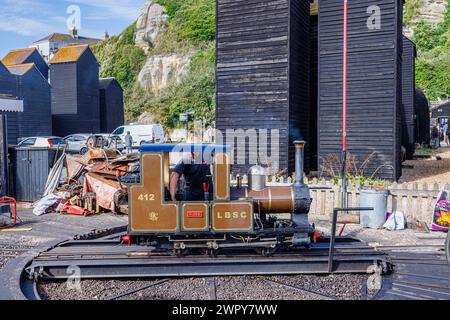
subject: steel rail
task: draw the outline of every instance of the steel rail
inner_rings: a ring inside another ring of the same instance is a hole
[[[216,278],[214,277],[213,276],[210,280],[210,297],[212,301],[216,301],[217,299],[217,287]]]
[[[154,282],[154,283],[147,285],[141,287],[136,289],[130,290],[114,296],[108,299],[109,300],[116,300],[132,294],[146,290],[153,287],[158,286],[169,281],[171,279],[162,279],[162,280]]]
[[[264,281],[270,283],[274,284],[295,290],[303,293],[320,299],[329,300],[337,300],[336,298],[326,295],[324,295],[314,291],[287,284],[276,281],[271,280],[267,279],[264,279]]]
[[[328,274],[328,256],[316,257],[304,257],[300,259],[296,257],[256,257],[244,259],[240,257],[234,258],[208,258],[204,257],[196,258],[180,258],[174,257],[169,259],[165,258],[139,259],[109,259],[99,261],[90,259],[73,260],[35,261],[26,269],[29,275],[38,279],[54,280],[59,279],[66,279],[72,275],[67,273],[68,267],[77,266],[81,272],[80,279],[139,278],[193,277],[204,276],[228,276],[251,275],[312,274]],[[369,255],[343,256],[335,255],[335,268],[334,273],[370,273],[370,266],[384,264],[390,268],[390,264],[386,257]]]

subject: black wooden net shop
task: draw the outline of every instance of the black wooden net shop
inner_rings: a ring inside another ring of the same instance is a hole
[[[368,166],[366,174],[388,179],[397,180],[401,175],[401,131],[402,127],[401,110],[402,89],[401,84],[402,30],[402,0],[382,0],[374,2],[365,0],[355,0],[348,3],[348,100],[348,149],[362,164],[371,154],[375,156]],[[318,153],[320,161],[333,154],[340,154],[342,134],[342,97],[343,87],[342,83],[343,57],[343,1],[337,0],[319,1],[319,122]]]
[[[88,45],[78,45],[65,47],[59,50],[49,62],[50,66],[50,81],[52,88],[52,104],[53,126],[53,134],[57,136],[65,136],[76,133],[99,133],[100,129],[99,83],[99,65],[94,55]]]
[[[110,133],[119,127],[123,125],[125,121],[124,110],[124,104],[123,89],[115,78],[106,78],[99,80],[99,89],[100,117],[100,129],[102,133]]]
[[[430,125],[431,121],[430,116],[430,107],[429,102],[425,94],[420,88],[416,86],[415,89],[415,111],[416,115],[415,122],[415,135],[416,143],[420,144],[429,145],[431,138],[431,129]]]
[[[310,110],[309,96],[310,92],[309,81],[309,40],[310,6],[308,1],[282,0],[273,1],[263,0],[217,0],[217,58],[216,62],[217,98],[217,129],[224,133],[228,130],[241,129],[245,131],[249,129],[256,129],[261,139],[260,129],[280,130],[279,164],[272,163],[275,170],[289,169],[289,173],[294,171],[294,155],[293,140],[309,140]],[[235,172],[245,174],[250,166],[255,164],[248,160],[256,157],[255,152],[258,142],[246,139],[246,154],[234,151],[235,159],[246,163],[234,165]],[[310,155],[309,148],[306,152],[306,170],[309,170]],[[266,149],[270,150],[270,133]],[[234,141],[222,141],[232,145]],[[264,163],[267,159],[257,159]],[[246,137],[242,132],[239,137]]]
[[[41,73],[34,63],[28,63],[8,66],[9,71],[17,76],[18,84],[17,96],[24,101],[24,112],[17,114],[17,130],[19,138],[23,138],[37,136],[52,136],[51,95],[50,86],[47,79]]]
[[[406,150],[406,156],[407,160],[412,160],[415,150],[415,120],[416,116],[415,109],[415,60],[417,56],[416,46],[410,39],[404,36],[403,39],[402,73],[402,119],[403,123],[402,130],[402,143]]]

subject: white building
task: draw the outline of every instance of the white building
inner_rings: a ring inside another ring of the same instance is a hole
[[[70,34],[54,33],[46,37],[35,42],[28,47],[32,48],[36,48],[46,61],[48,62],[58,50],[69,45],[89,44],[93,44],[102,41],[101,39],[90,38],[86,37],[79,36],[76,28],[70,30]]]

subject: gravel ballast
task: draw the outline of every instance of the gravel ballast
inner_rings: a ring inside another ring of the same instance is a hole
[[[368,275],[338,275],[324,276],[303,275],[299,276],[273,276],[269,277],[257,276],[171,279],[165,282],[118,299],[123,300],[212,300],[214,296],[219,300],[334,300],[360,300],[363,295],[364,282],[368,279]],[[123,280],[101,281],[83,280],[81,284],[81,291],[67,288],[67,282],[44,282],[39,284],[39,293],[43,299],[54,300],[108,300],[123,293],[147,286],[161,280],[148,280],[131,281]]]

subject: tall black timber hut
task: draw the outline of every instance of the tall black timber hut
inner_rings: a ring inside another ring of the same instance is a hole
[[[429,145],[431,138],[431,128],[430,107],[429,102],[424,92],[420,88],[416,86],[415,91],[415,112],[417,116],[415,120],[415,135],[416,143],[420,144]]]
[[[100,120],[100,129],[102,133],[111,133],[117,128],[123,125],[125,121],[124,116],[124,106],[123,89],[115,78],[107,78],[103,79],[100,79],[99,84]]]
[[[21,64],[8,66],[8,70],[13,74],[17,76],[18,84],[17,96],[23,100],[23,112],[16,115],[17,121],[17,127],[19,138],[24,138],[32,136],[48,136],[52,134],[52,124],[51,103],[50,86],[47,80],[38,69],[34,63]]]
[[[40,54],[36,48],[23,48],[25,49],[11,50],[2,60],[3,64],[8,67],[14,65],[34,63],[36,67],[47,80],[48,78],[48,74],[49,68],[45,60]]]
[[[94,55],[88,45],[78,45],[65,47],[59,50],[49,62],[50,66],[50,83],[52,87],[52,104],[53,126],[53,134],[59,136],[64,136],[76,133],[99,133],[100,129],[99,86],[99,65]]]
[[[4,64],[0,60],[0,95],[12,97],[16,98],[18,95],[18,76],[11,74]],[[12,113],[8,115],[6,120],[7,134],[8,144],[16,144],[19,137],[18,127],[17,120],[17,113]]]
[[[309,140],[309,90],[309,40],[310,6],[309,1],[283,0],[217,0],[217,22],[216,97],[217,101],[216,126],[225,136],[226,131],[239,129],[246,130],[256,129],[260,142],[263,136],[258,129],[279,130],[279,163],[272,162],[273,167],[280,170],[287,169],[294,172],[294,149],[292,145],[294,140],[302,139]],[[256,157],[254,148],[266,147],[265,143],[257,143],[251,139],[246,139],[246,155],[241,154],[235,147],[235,172],[245,173]],[[307,148],[306,157],[306,170],[309,170],[309,153]],[[229,137],[222,142],[234,144]],[[266,150],[271,150],[270,138]],[[245,134],[241,132],[238,136],[245,138]],[[263,164],[267,159],[259,158]]]
[[[402,68],[402,124],[403,122],[402,131],[402,144],[406,149],[406,156],[407,160],[412,160],[415,150],[415,119],[416,115],[415,110],[415,60],[417,56],[416,46],[411,40],[404,36],[403,37],[403,45]]]
[[[364,0],[354,0],[348,2],[348,150],[362,163],[375,151],[376,158],[370,163],[366,174],[371,175],[376,172],[378,177],[395,180],[401,176],[401,94],[402,20],[403,0],[380,0],[375,2]],[[342,97],[343,85],[342,81],[343,59],[343,1],[338,0],[319,1],[319,150],[319,160],[331,154],[340,154],[342,135]]]

